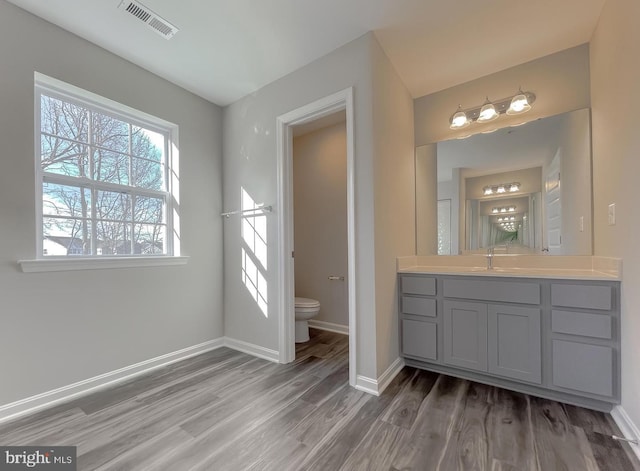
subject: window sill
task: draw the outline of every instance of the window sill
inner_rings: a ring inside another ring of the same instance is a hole
[[[22,260],[18,261],[18,264],[24,273],[82,270],[133,268],[167,266],[185,265],[190,258],[186,256],[158,256],[156,257],[127,257],[117,258],[113,257],[109,258],[86,258],[52,259]]]

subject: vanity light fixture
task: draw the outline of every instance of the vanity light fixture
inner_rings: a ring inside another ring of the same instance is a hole
[[[515,212],[516,210],[516,206],[509,206],[507,207],[496,207],[492,208],[492,214],[506,213],[511,212]],[[508,220],[508,217],[503,220]]]
[[[519,182],[514,182],[512,183],[507,183],[487,186],[483,188],[483,196],[489,196],[495,194],[503,194],[507,192],[507,191],[511,193],[520,191],[520,186],[521,186]]]
[[[450,129],[456,130],[464,128],[475,122],[482,124],[497,119],[501,114],[516,115],[524,113],[530,110],[536,99],[536,95],[528,91],[524,91],[520,88],[517,94],[492,102],[487,97],[485,101],[482,105],[464,109],[459,105],[457,110],[449,119]]]

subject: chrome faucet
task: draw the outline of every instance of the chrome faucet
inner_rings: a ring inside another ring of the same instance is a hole
[[[491,270],[494,268],[493,267],[494,247],[489,247],[487,250],[486,259],[487,257],[487,270]]]

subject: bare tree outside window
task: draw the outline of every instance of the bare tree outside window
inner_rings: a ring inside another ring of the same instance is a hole
[[[40,97],[40,162],[43,176],[42,193],[43,255],[167,255],[166,239],[167,235],[166,212],[167,185],[166,180],[166,156],[167,136],[114,116],[42,93]]]

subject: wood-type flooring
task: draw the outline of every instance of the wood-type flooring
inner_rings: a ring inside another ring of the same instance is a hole
[[[609,438],[612,433],[620,434],[609,415],[451,377],[406,367],[379,398],[348,386],[348,337],[312,329],[310,342],[297,345],[296,362],[281,366],[224,347],[159,369],[73,401],[0,425],[0,445],[75,445],[78,451],[78,470],[167,470],[176,471],[199,470],[324,470],[447,471],[452,470],[505,471],[640,471],[629,447]]]

